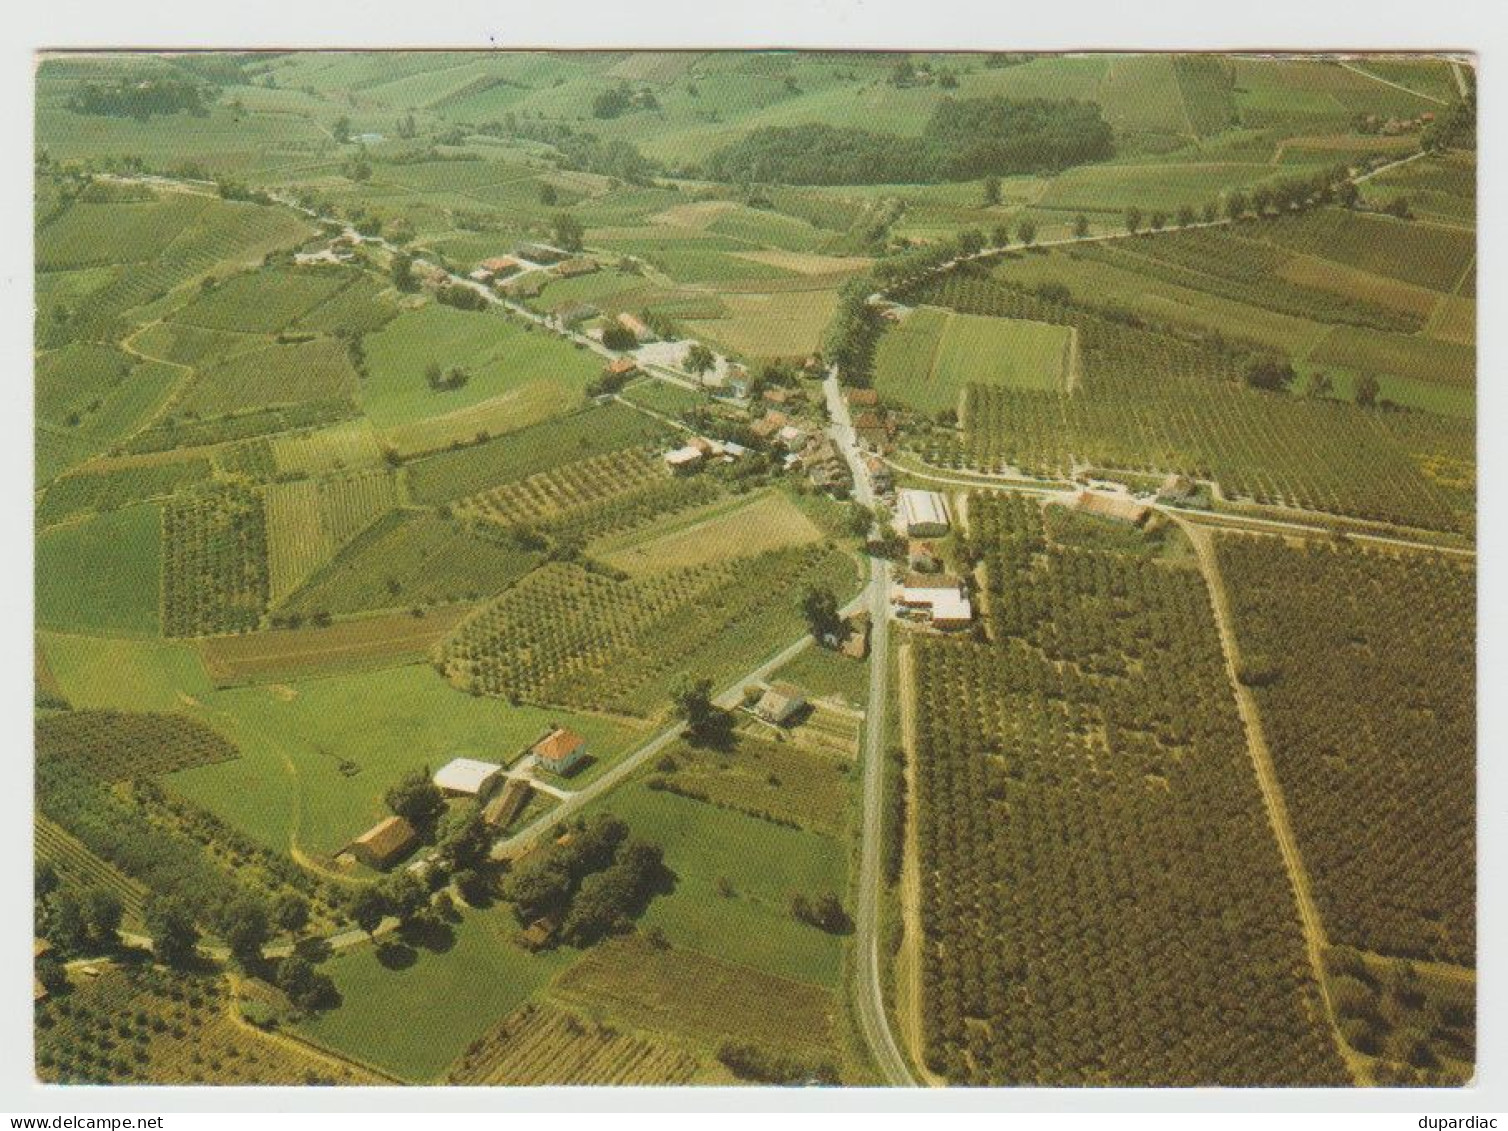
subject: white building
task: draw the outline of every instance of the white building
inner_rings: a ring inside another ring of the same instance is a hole
[[[899,491],[897,500],[898,522],[902,533],[909,537],[920,538],[940,537],[948,534],[950,523],[946,502],[940,493],[904,488]]]
[[[498,782],[503,769],[501,765],[463,757],[452,760],[433,775],[433,783],[449,796],[462,796],[485,797]]]
[[[683,473],[694,469],[701,463],[704,454],[700,448],[691,445],[672,450],[663,456],[666,466],[674,473]]]

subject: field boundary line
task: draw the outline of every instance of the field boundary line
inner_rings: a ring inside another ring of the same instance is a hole
[[[1364,69],[1342,58],[1338,64],[1345,69],[1374,81],[1380,83],[1441,106],[1449,106],[1449,101],[1431,95],[1425,94],[1401,83],[1383,78]]]

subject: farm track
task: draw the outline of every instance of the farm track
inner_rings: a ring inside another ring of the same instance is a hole
[[[1201,572],[1205,580],[1227,670],[1228,680],[1235,697],[1260,790],[1292,890],[1315,983],[1322,996],[1336,1049],[1357,1085],[1368,1083],[1370,1077],[1365,1059],[1351,1049],[1341,1036],[1337,1015],[1325,975],[1324,956],[1330,944],[1287,810],[1286,802],[1267,742],[1254,693],[1239,679],[1240,655],[1230,606],[1209,530],[1180,523],[1194,546]]]
[[[1449,105],[1447,100],[1423,93],[1400,83],[1383,78],[1345,60],[1338,60],[1339,64],[1342,68],[1382,84],[1435,104],[1444,106]]]

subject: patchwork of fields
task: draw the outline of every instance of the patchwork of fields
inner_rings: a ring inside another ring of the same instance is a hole
[[[1309,1086],[1462,1083],[1475,1062],[1476,143],[1474,70],[1444,56],[627,51],[59,54],[36,67],[34,472],[37,1076],[65,1084],[181,1084]],[[885,585],[915,587],[914,566],[970,598],[970,625],[949,633],[902,609],[864,658],[822,644],[838,608],[885,609]],[[1175,474],[1195,480],[1193,496],[1132,526],[1042,502],[1030,481],[1120,479],[1144,493]],[[896,485],[951,491],[951,530],[923,546],[890,536]],[[433,787],[434,771],[461,757],[505,768],[474,797]],[[855,451],[830,420],[832,372],[861,418]],[[563,769],[534,751],[550,735],[586,755]],[[694,342],[731,381],[704,391]],[[1283,540],[1236,529],[1255,517],[1287,523]],[[401,813],[414,843],[377,852]],[[805,699],[778,725],[759,702]]]

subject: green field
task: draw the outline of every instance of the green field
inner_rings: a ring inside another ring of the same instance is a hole
[[[465,312],[438,303],[404,314],[365,340],[369,376],[359,394],[360,406],[377,427],[384,428],[458,411],[496,398],[504,403],[515,430],[559,414],[579,399],[587,381],[599,372],[600,362],[546,332],[486,313]],[[469,372],[469,381],[460,389],[437,392],[428,386],[425,369],[433,363],[446,370],[458,365]]]
[[[626,820],[635,834],[660,844],[676,879],[675,892],[655,900],[641,922],[642,926],[659,925],[674,944],[718,955],[722,959],[805,982],[835,987],[840,972],[841,940],[792,918],[789,901],[794,893],[845,892],[846,857],[838,842],[818,834],[782,827],[761,819],[635,784],[622,789],[598,806]],[[726,880],[734,894],[720,895],[720,880]]]
[[[1032,321],[986,317],[922,307],[907,314],[899,325],[884,335],[875,361],[875,386],[883,398],[926,411],[957,410],[966,384],[980,384],[1053,391],[1065,388],[1071,333],[1065,328]]]
[[[298,1025],[296,1031],[316,1042],[413,1083],[433,1082],[476,1038],[538,990],[571,961],[569,951],[528,954],[510,940],[519,928],[504,908],[481,913],[470,912],[432,939],[412,945],[396,940],[379,947],[366,946],[332,960],[323,968],[334,978],[342,1006]]]
[[[156,505],[141,505],[91,517],[70,525],[56,527],[39,535],[36,544],[36,606],[38,627],[84,633],[129,635],[157,633],[160,625],[161,513]]]

